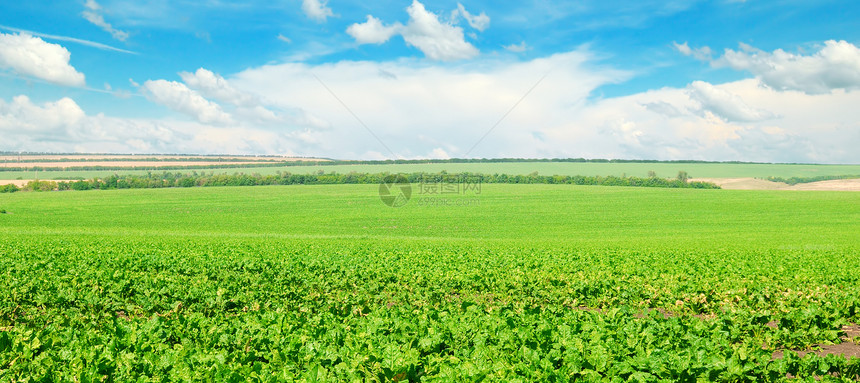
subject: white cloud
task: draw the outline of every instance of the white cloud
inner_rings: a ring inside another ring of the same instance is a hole
[[[25,132],[35,137],[42,137],[60,134],[69,127],[77,123],[84,117],[84,113],[74,101],[68,98],[63,98],[55,102],[49,102],[40,106],[32,103],[27,96],[21,95],[13,98],[12,103],[7,103],[0,98],[0,131],[10,131],[17,130],[20,134]]]
[[[381,44],[386,42],[394,35],[400,32],[403,26],[398,23],[390,26],[386,26],[378,19],[368,14],[366,22],[353,24],[347,28],[346,32],[356,40],[360,44]]]
[[[0,97],[0,135],[3,139],[0,143],[0,150],[14,150],[48,152],[91,152],[142,153],[265,153],[293,155],[305,145],[305,131],[275,132],[254,127],[236,126],[214,126],[191,121],[113,118],[102,115],[87,115],[70,97],[40,104],[33,103],[27,96],[16,96],[9,103]]]
[[[448,159],[452,158],[450,156],[444,149],[440,148],[434,148],[429,154],[427,157],[433,159]]]
[[[199,91],[205,97],[239,106],[244,106],[253,107],[260,103],[256,97],[246,92],[239,91],[221,76],[203,68],[199,68],[195,73],[181,72],[179,74],[182,79],[189,88]]]
[[[221,76],[206,69],[200,68],[194,73],[180,72],[179,75],[188,87],[198,92],[204,97],[234,106],[234,114],[244,120],[257,124],[283,122],[283,118],[277,113],[269,109],[258,96],[235,88],[230,82]]]
[[[415,1],[406,9],[409,16],[409,22],[404,26],[398,23],[386,27],[379,19],[369,15],[365,23],[351,25],[346,31],[361,44],[373,43],[378,45],[385,42],[396,34],[400,34],[407,44],[421,50],[430,60],[449,61],[473,58],[479,54],[479,50],[465,40],[463,29],[449,22],[440,21],[439,16],[426,10],[422,3]],[[481,25],[482,16],[475,16],[477,25]]]
[[[664,101],[656,100],[658,101],[647,102],[640,104],[645,108],[656,113],[661,114],[668,117],[679,117],[684,115],[683,112],[673,105]]]
[[[48,43],[40,38],[24,34],[8,34],[0,33],[0,68],[9,69],[20,75],[35,77],[56,84],[70,86],[85,86],[85,76],[69,64],[71,54],[67,49],[57,44]]]
[[[706,46],[698,48],[693,48],[689,47],[688,43],[678,44],[677,42],[673,42],[674,47],[682,54],[686,56],[691,56],[698,60],[703,61],[707,61],[711,60],[713,52],[710,48]]]
[[[300,63],[269,64],[224,77],[204,70],[185,74],[186,80],[198,89],[164,80],[146,82],[141,90],[153,100],[195,117],[191,119],[124,119],[85,114],[70,98],[34,103],[25,97],[0,101],[0,150],[222,153],[271,153],[340,158],[549,157],[625,158],[860,163],[856,145],[860,140],[860,92],[838,89],[825,93],[788,92],[765,86],[757,78],[720,84],[699,82],[676,88],[667,87],[622,97],[590,98],[603,85],[625,81],[632,74],[596,64],[600,55],[582,49],[524,61],[505,56],[489,61],[433,65],[421,59],[400,59],[388,62],[360,62],[346,61],[313,65]],[[494,128],[494,124],[546,73],[547,77]],[[251,95],[257,102],[243,104],[244,95]],[[385,145],[381,145],[362,125],[366,125]],[[493,128],[473,152],[468,150]],[[265,119],[276,115],[278,123]],[[225,114],[232,123],[223,123]]]
[[[519,53],[525,52],[528,48],[524,40],[521,43],[517,44],[512,44],[502,47],[505,49],[512,52]]]
[[[101,115],[88,117],[73,99],[63,98],[56,101],[39,104],[33,103],[27,96],[21,95],[13,98],[10,103],[0,98],[0,133],[4,138],[4,148],[8,149],[63,152],[76,151],[80,149],[92,151],[110,151],[114,150],[128,152],[143,142],[156,143],[168,143],[178,137],[156,122],[142,123],[132,123],[126,120],[105,117]],[[155,150],[162,150],[166,147],[149,145],[145,148],[151,153]]]
[[[318,22],[325,22],[327,18],[334,16],[332,11],[327,5],[327,1],[323,0],[303,0],[302,7],[303,12],[310,18]]]
[[[620,134],[624,131],[616,121],[621,118],[634,124],[640,133],[635,140],[622,144],[622,153],[633,154],[640,158],[763,161],[772,162],[810,162],[855,163],[860,159],[860,155],[853,153],[852,143],[860,139],[860,111],[854,111],[850,105],[860,101],[860,93],[835,92],[831,94],[811,95],[798,92],[784,92],[761,86],[757,79],[749,79],[723,84],[711,84],[698,82],[682,89],[666,88],[619,98],[602,100],[587,111],[583,117],[595,125],[603,124],[605,131]],[[697,97],[704,98],[691,89],[698,89],[710,97],[707,110]],[[735,114],[733,120],[718,114]],[[769,118],[762,119],[762,113],[771,114]]]
[[[184,84],[172,81],[160,80],[147,80],[142,87],[146,94],[152,101],[176,111],[193,117],[202,123],[229,124],[233,122],[232,116],[224,112],[218,104],[208,100],[195,91],[190,89]]]
[[[727,49],[722,57],[711,63],[716,66],[727,66],[737,70],[745,70],[755,75],[766,85],[778,90],[794,90],[812,94],[828,93],[835,89],[855,90],[860,88],[860,48],[848,42],[829,40],[816,53],[809,55],[793,54],[777,48],[772,54],[742,43],[739,51]]]
[[[92,11],[99,11],[102,9],[100,5],[94,0],[86,0],[85,5],[84,3],[85,8],[86,8]]]
[[[282,34],[279,34],[277,37],[277,39],[281,41],[290,44],[288,43],[292,43],[292,41],[291,39],[287,37]]]
[[[701,81],[695,81],[687,88],[692,99],[700,103],[702,112],[710,112],[723,119],[734,122],[749,122],[765,120],[774,117],[773,113],[764,110],[751,107],[739,96],[728,91],[717,87],[709,83]]]
[[[458,15],[463,17],[471,27],[479,31],[483,31],[489,26],[490,22],[490,18],[486,13],[482,12],[478,15],[473,15],[468,12],[462,4],[458,3],[458,9],[452,12],[452,20],[456,18]]]
[[[390,155],[337,100],[341,100],[399,157],[422,157],[441,147],[452,157],[461,156],[546,73],[555,69],[496,129],[471,155],[490,156],[509,152],[512,144],[520,147],[513,152],[524,153],[534,141],[530,132],[550,119],[565,120],[560,110],[584,101],[591,90],[600,85],[625,78],[628,74],[608,69],[590,73],[583,68],[591,55],[583,51],[575,51],[526,62],[496,62],[488,65],[471,63],[440,67],[424,65],[417,59],[382,63],[364,62],[343,62],[314,66],[298,63],[270,65],[245,71],[234,76],[231,81],[245,89],[252,89],[277,105],[298,107],[316,116],[325,116],[331,129],[315,132],[319,145],[306,149],[328,153],[337,158],[358,158],[372,150]],[[311,74],[320,78],[337,97],[333,97]],[[379,74],[394,73],[397,80]],[[528,132],[519,132],[520,127],[530,127]]]
[[[416,0],[406,9],[411,19],[401,33],[406,42],[422,51],[429,59],[446,61],[473,58],[478,55],[479,50],[465,40],[462,28],[440,21],[438,16],[426,10],[420,2]]]
[[[103,16],[100,12],[102,9],[100,5],[94,0],[87,0],[85,4],[86,10],[82,12],[82,16],[91,23],[101,28],[112,35],[117,40],[122,41],[126,41],[130,35],[127,32],[114,28],[110,23],[106,22]]]
[[[325,118],[331,128],[306,132],[307,154],[344,158],[367,158],[381,154],[392,157],[333,96],[310,75],[317,75],[397,157],[413,158],[441,156],[440,147],[450,157],[462,157],[546,72],[550,74],[467,156],[474,157],[569,157],[824,162],[860,162],[855,147],[860,135],[860,92],[835,92],[823,95],[783,92],[762,86],[754,79],[724,84],[697,82],[681,88],[665,88],[627,96],[593,100],[588,96],[601,85],[625,80],[629,73],[588,65],[598,58],[583,49],[527,61],[467,62],[439,67],[423,64],[418,59],[387,62],[343,62],[315,65],[292,63],[251,68],[232,77],[230,81],[245,89],[252,89],[279,106],[293,106]],[[396,81],[379,73],[396,73]]]

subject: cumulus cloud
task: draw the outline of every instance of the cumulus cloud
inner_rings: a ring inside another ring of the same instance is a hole
[[[162,80],[148,80],[141,86],[147,96],[154,102],[167,107],[173,110],[193,117],[202,123],[229,124],[233,122],[232,117],[223,111],[221,107],[216,103],[208,100],[195,91],[189,88],[184,84],[178,82]]]
[[[711,60],[713,52],[710,48],[706,46],[697,48],[691,48],[686,41],[682,44],[678,44],[677,42],[673,42],[674,47],[682,54],[686,56],[691,56],[698,60],[703,61],[707,61]]]
[[[400,60],[382,63],[364,62],[343,62],[314,66],[298,63],[288,63],[251,69],[233,76],[231,80],[245,89],[253,89],[279,106],[292,105],[317,116],[324,116],[332,128],[314,133],[321,144],[317,149],[341,158],[363,158],[369,150],[388,153],[361,125],[311,74],[317,75],[398,157],[422,157],[440,147],[453,157],[462,156],[546,73],[553,69],[551,77],[544,81],[477,147],[472,155],[497,155],[496,149],[506,152],[512,143],[520,144],[519,153],[531,150],[529,146],[534,140],[529,129],[526,140],[520,137],[519,127],[533,127],[548,118],[563,120],[559,110],[584,101],[594,87],[626,77],[626,73],[608,69],[592,73],[582,68],[591,55],[583,51],[573,51],[527,62],[496,63],[490,66],[467,63],[442,67],[419,65],[420,60]],[[396,73],[396,81],[379,73]]]
[[[356,40],[360,44],[381,44],[387,42],[391,37],[400,32],[403,27],[401,23],[395,23],[394,25],[386,26],[378,19],[368,14],[366,22],[353,24],[347,28],[346,32]]]
[[[706,112],[710,112],[719,117],[731,122],[749,122],[765,120],[774,117],[773,113],[764,110],[751,107],[739,96],[730,92],[703,81],[695,81],[688,86],[690,97],[701,105],[701,111]]]
[[[129,153],[199,153],[204,154],[227,153],[262,153],[294,155],[306,144],[307,132],[303,130],[277,132],[250,126],[215,126],[194,121],[184,121],[169,119],[136,119],[109,117],[101,114],[87,115],[74,100],[67,98],[36,104],[26,96],[20,95],[9,101],[0,98],[0,136],[4,137],[0,145],[0,150],[55,152],[106,152]]]
[[[11,131],[16,130],[20,133],[25,132],[36,137],[45,137],[57,134],[61,135],[70,126],[77,124],[84,116],[83,110],[70,98],[62,98],[54,102],[47,102],[40,106],[35,104],[26,96],[22,95],[13,98],[9,104],[0,98],[0,131]]]
[[[325,22],[327,18],[335,15],[327,5],[327,1],[323,0],[303,0],[302,7],[303,12],[310,18],[318,22]]]
[[[816,53],[810,55],[794,54],[778,49],[770,53],[742,43],[738,51],[727,49],[722,57],[716,60],[711,64],[750,72],[761,80],[766,85],[778,90],[793,90],[813,94],[828,93],[835,89],[855,90],[860,88],[860,48],[845,41],[828,40]]]
[[[400,59],[387,62],[347,61],[319,64],[290,63],[268,64],[224,77],[206,70],[184,74],[189,85],[162,80],[145,82],[143,90],[151,99],[195,118],[125,119],[86,114],[70,99],[30,101],[27,97],[0,101],[0,150],[286,154],[359,159],[449,157],[566,157],[721,160],[848,163],[860,162],[856,146],[860,136],[860,92],[837,90],[824,93],[788,92],[764,85],[756,78],[724,83],[694,82],[686,86],[662,88],[620,97],[591,98],[601,86],[630,79],[631,73],[593,64],[600,56],[584,48],[529,60],[503,59],[478,63],[471,60],[434,67],[419,59]],[[267,110],[282,116],[279,123],[263,122]],[[263,101],[239,105],[224,100],[247,100],[241,93]],[[233,123],[222,123],[225,113]],[[375,134],[366,133],[363,124]]]
[[[218,74],[204,68],[200,68],[194,72],[179,72],[183,82],[164,80],[149,80],[139,87],[140,91],[152,101],[180,113],[187,115],[204,124],[271,130],[298,129],[323,130],[329,127],[328,122],[302,109],[289,105],[277,106],[259,96],[258,94],[235,87],[232,82]]]
[[[818,95],[781,91],[763,86],[755,79],[719,84],[696,82],[679,88],[664,88],[622,97],[594,99],[588,97],[602,85],[626,80],[630,73],[588,65],[598,59],[585,49],[524,61],[515,60],[476,64],[468,61],[441,67],[421,65],[418,59],[387,62],[343,62],[315,65],[288,63],[250,69],[230,77],[232,83],[260,94],[279,106],[291,105],[327,119],[330,129],[305,132],[308,155],[325,155],[340,158],[363,158],[392,157],[335,98],[309,74],[316,74],[397,157],[410,158],[441,157],[440,147],[450,157],[461,157],[546,73],[550,73],[468,156],[481,157],[570,157],[825,162],[858,162],[860,158],[853,147],[860,137],[860,92],[836,92]],[[378,74],[396,72],[397,82]],[[761,148],[779,147],[779,153]]]
[[[490,22],[490,18],[486,13],[482,12],[478,15],[473,15],[466,10],[462,4],[458,3],[458,8],[452,12],[452,20],[456,19],[458,16],[462,16],[467,22],[471,27],[479,31],[483,31],[489,26]]]
[[[101,15],[102,7],[94,0],[87,0],[85,4],[86,10],[81,14],[86,20],[111,34],[116,40],[123,41],[127,40],[129,36],[127,32],[114,28],[110,23],[106,22],[102,14]]]
[[[199,68],[195,73],[181,72],[179,74],[185,84],[190,88],[198,92],[204,97],[216,100],[222,103],[232,105],[234,116],[258,124],[266,123],[283,122],[282,116],[267,107],[266,103],[256,95],[236,88],[226,79],[219,75],[204,68]],[[303,114],[300,110],[296,114]]]
[[[199,91],[205,97],[240,106],[248,106],[252,107],[259,104],[259,100],[254,96],[246,92],[239,91],[221,76],[203,68],[199,68],[195,73],[181,72],[179,74],[185,84],[192,89]]]
[[[55,152],[83,151],[94,152],[114,151],[119,152],[179,152],[169,146],[187,136],[168,127],[164,122],[147,120],[131,120],[106,117],[100,114],[95,116],[87,115],[74,100],[66,97],[60,99],[39,104],[32,102],[27,96],[21,95],[13,98],[10,103],[0,98],[0,133],[4,138],[4,149]]]
[[[622,146],[622,152],[635,154],[641,158],[678,159],[737,160],[775,162],[808,162],[855,163],[860,157],[852,152],[850,143],[860,138],[860,124],[852,119],[860,118],[860,112],[852,110],[849,105],[860,100],[859,92],[812,95],[799,92],[785,92],[762,86],[756,78],[722,84],[694,83],[684,88],[666,88],[598,102],[581,117],[608,131],[625,132],[616,121],[621,118],[634,124],[639,134]],[[704,98],[709,109],[705,109]]]
[[[476,48],[465,40],[462,28],[440,21],[437,15],[426,10],[422,4],[416,0],[406,9],[411,19],[401,33],[406,43],[419,49],[430,59],[446,61],[471,58],[477,56],[479,52]]]
[[[69,64],[71,54],[67,49],[57,44],[48,43],[40,38],[21,33],[15,34],[8,34],[0,33],[0,68],[10,70],[20,75],[38,78],[56,84],[70,86],[85,86],[85,76]]]
[[[396,34],[400,34],[406,43],[422,51],[428,59],[442,61],[449,61],[472,58],[479,54],[478,49],[465,40],[463,29],[450,22],[444,22],[440,20],[439,16],[426,10],[423,4],[415,0],[407,9],[409,20],[405,26],[399,23],[386,26],[382,21],[370,15],[364,23],[356,23],[347,28],[347,32],[360,44],[380,44],[387,41]],[[476,29],[480,27],[485,28],[489,21],[485,14],[473,16],[467,12],[463,15],[470,24],[474,23]],[[458,8],[455,14],[461,14]]]

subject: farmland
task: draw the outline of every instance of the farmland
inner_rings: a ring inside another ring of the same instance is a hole
[[[264,166],[255,166],[251,164],[241,167],[225,169],[212,168],[194,169],[198,171],[215,172],[216,174],[251,173],[270,175],[280,172],[287,172],[295,174],[305,174],[321,172],[346,174],[351,172],[366,173],[412,173],[419,172],[436,173],[444,170],[450,173],[473,172],[471,173],[524,175],[536,172],[542,175],[626,176],[646,177],[651,170],[659,177],[675,177],[679,171],[685,171],[694,177],[710,178],[767,177],[804,177],[850,175],[860,175],[860,165],[771,164],[690,163],[629,163],[575,162],[532,162],[524,161],[505,163],[437,163],[415,164],[363,164]],[[59,179],[105,177],[115,174],[128,174],[143,175],[150,170],[33,170],[5,171],[0,167],[0,180],[30,180],[38,178],[44,180]],[[169,163],[139,162],[125,161],[117,164],[125,166],[154,166]],[[210,162],[184,161],[188,165],[212,163]],[[25,166],[36,166],[25,162]]]
[[[860,314],[860,198],[852,192],[745,191],[576,186],[486,184],[479,194],[446,195],[447,204],[421,204],[420,194],[398,209],[380,203],[377,185],[313,185],[0,194],[0,304],[0,380],[112,380],[401,381],[568,381],[572,380],[775,381],[791,376],[851,380],[860,373],[860,361],[821,351],[852,344]]]

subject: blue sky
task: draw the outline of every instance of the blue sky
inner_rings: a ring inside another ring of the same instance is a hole
[[[329,0],[249,1],[129,1],[97,0],[55,2],[33,1],[0,4],[0,151],[278,154],[342,158],[560,157],[679,159],[860,163],[860,116],[858,110],[860,79],[860,3],[849,1],[530,1],[501,3],[485,1],[381,1],[372,3]]]

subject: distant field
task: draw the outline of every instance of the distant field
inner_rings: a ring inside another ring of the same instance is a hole
[[[657,163],[584,163],[540,162],[514,162],[512,163],[472,163],[349,165],[305,166],[261,167],[248,167],[228,169],[195,170],[230,174],[240,172],[249,173],[274,174],[278,171],[303,174],[321,171],[342,173],[357,172],[377,173],[386,172],[394,173],[431,172],[447,171],[452,172],[496,173],[503,174],[522,175],[537,172],[542,175],[627,176],[646,177],[649,171],[654,171],[659,177],[673,178],[682,170],[688,172],[691,177],[700,178],[787,177],[806,177],[826,175],[851,175],[860,174],[860,165],[801,165],[771,164]],[[115,173],[130,174],[146,174],[146,171],[108,170],[110,171],[78,171],[10,172],[0,171],[0,180],[29,179],[36,177],[40,179],[82,178],[105,177]]]
[[[20,161],[25,162],[53,162],[57,161],[68,162],[104,161],[119,162],[142,161],[150,160],[167,161],[173,160],[192,161],[233,161],[256,162],[281,161],[301,161],[305,160],[314,161],[325,161],[320,159],[297,157],[271,156],[247,156],[215,155],[148,155],[112,154],[26,154],[19,155],[14,154],[0,154],[0,162],[5,163],[12,163]]]
[[[606,241],[625,246],[666,245],[694,248],[703,243],[713,242],[744,247],[749,242],[771,246],[808,243],[858,245],[855,227],[860,228],[860,195],[852,193],[825,192],[737,191],[543,185],[484,184],[480,194],[454,195],[420,194],[416,184],[412,203],[401,209],[388,208],[380,203],[377,185],[277,186],[106,191],[78,191],[1,194],[0,204],[15,215],[6,215],[0,233],[8,232],[17,226],[38,228],[46,233],[109,233],[130,235],[165,232],[177,235],[256,236],[300,236],[395,238],[420,238],[537,241],[559,240],[568,243],[602,243]],[[421,197],[451,197],[457,199],[477,199],[481,205],[459,208],[433,208],[417,204]],[[809,231],[807,227],[818,227],[826,224],[835,226],[829,231]]]
[[[857,193],[624,188],[591,186],[490,184],[469,193],[423,195],[416,190],[405,207],[391,208],[381,203],[378,185],[278,186],[26,193],[0,194],[0,308],[0,375],[9,380],[129,381],[138,379],[201,381],[570,381],[574,380],[779,381],[788,374],[804,378],[837,374],[850,381],[860,370],[860,360],[832,354],[860,355],[856,323],[860,322],[860,202]]]

